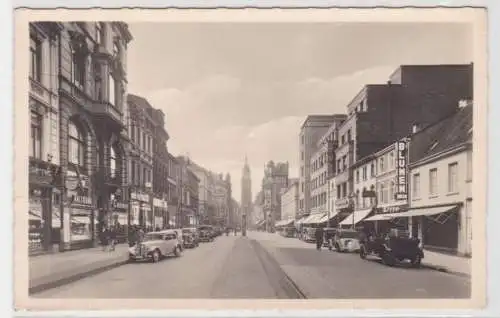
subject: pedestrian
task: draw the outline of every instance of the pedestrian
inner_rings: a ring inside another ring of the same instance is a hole
[[[102,247],[102,249],[104,252],[107,248],[108,242],[108,231],[106,227],[103,227],[101,232],[100,235],[100,239]]]
[[[133,247],[135,244],[135,239],[136,231],[134,226],[131,226],[130,230],[128,232],[128,239],[129,247]]]
[[[138,232],[138,243],[142,242],[144,238],[144,236],[145,234],[143,229],[141,227]]]
[[[112,226],[109,232],[110,242],[109,251],[114,251],[115,249],[116,242],[117,236],[117,230],[116,226]]]
[[[323,242],[323,238],[324,232],[322,227],[318,227],[315,233],[316,242],[316,246],[317,250],[321,250],[321,249]]]

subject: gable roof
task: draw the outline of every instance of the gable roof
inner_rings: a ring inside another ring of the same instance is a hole
[[[471,141],[471,137],[473,124],[473,106],[469,105],[464,107],[459,108],[456,113],[434,124],[427,127],[411,136],[411,143],[409,149],[409,158],[410,164],[415,163],[421,160],[438,154],[462,145]]]

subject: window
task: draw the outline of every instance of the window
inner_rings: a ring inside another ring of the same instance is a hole
[[[437,170],[436,168],[429,170],[429,195],[436,195],[437,193]]]
[[[136,181],[135,174],[136,174],[135,167],[135,162],[132,161],[131,164],[131,182],[134,186],[136,184],[135,179]]]
[[[113,43],[113,55],[114,57],[118,57],[119,56],[119,52],[120,52],[118,43],[116,41],[114,42]]]
[[[141,147],[145,152],[146,148],[146,137],[147,137],[145,133],[143,131],[142,138],[142,147]]]
[[[412,193],[412,196],[415,198],[420,198],[420,173],[419,175],[418,173],[413,175]]]
[[[363,166],[362,175],[363,181],[366,181],[367,179],[367,166]]]
[[[68,146],[69,162],[75,165],[82,167],[84,166],[85,141],[83,135],[81,131],[73,121],[69,122],[68,132],[69,138],[68,142]]]
[[[104,32],[104,25],[102,22],[98,22],[96,25],[96,43],[100,44],[104,44],[105,35]]]
[[[383,173],[384,171],[384,157],[382,157],[379,159],[379,163],[380,173]]]
[[[388,201],[391,201],[395,200],[395,182],[393,181],[390,182],[389,194]]]
[[[345,142],[345,135],[342,135],[341,138],[341,144],[342,146]]]
[[[41,150],[42,138],[42,116],[34,112],[31,112],[31,127],[30,150],[30,156],[38,159],[42,158]]]
[[[73,83],[77,86],[82,89],[84,87],[85,79],[85,55],[82,53],[74,49],[72,49],[72,71]]]
[[[304,177],[304,167],[302,167],[300,168],[301,172],[301,177]]]
[[[130,131],[131,133],[131,138],[132,142],[135,142],[135,126],[131,125]]]
[[[454,193],[458,191],[458,163],[456,162],[448,165],[448,192],[450,193]]]
[[[143,184],[145,185],[148,181],[148,175],[147,170],[144,166],[143,171]]]
[[[301,155],[301,160],[304,160],[304,153],[302,150]]]
[[[356,183],[359,183],[360,181],[360,172],[358,168],[356,171]]]
[[[341,186],[339,185],[337,185],[337,199],[340,199],[341,197]]]
[[[347,195],[347,183],[343,183],[342,186],[343,197],[346,197]]]
[[[358,188],[356,191],[356,207],[358,207],[359,209],[360,205],[360,192]]]
[[[347,132],[347,141],[350,142],[352,137],[351,135],[351,131],[350,128]]]
[[[102,80],[101,67],[99,63],[95,63],[94,66],[95,78],[96,76],[94,83],[95,81],[95,96],[98,101],[103,101],[103,91]]]
[[[42,54],[41,47],[41,43],[36,37],[32,36],[30,38],[30,78],[38,82],[42,81],[41,80],[41,71],[42,73],[41,64]]]
[[[111,105],[115,105],[116,99],[116,89],[115,85],[116,83],[111,73],[110,73],[108,77],[109,77],[109,96],[108,100]]]
[[[304,193],[304,183],[301,183],[301,192]]]
[[[473,163],[472,156],[472,152],[470,151],[468,152],[467,153],[467,171],[466,173],[467,177],[467,181],[472,181]]]
[[[371,174],[370,172],[371,177],[375,177],[376,173],[375,168],[375,164],[373,163],[371,163],[370,168],[371,172],[370,170]]]
[[[344,171],[347,167],[347,163],[346,160],[347,162],[347,157],[345,156],[343,156],[342,161],[342,168]]]
[[[115,178],[116,176],[116,152],[113,146],[111,146],[110,149],[110,174],[111,178]]]
[[[304,144],[305,142],[305,137],[303,134],[301,137],[301,143]]]
[[[384,203],[388,203],[388,188],[386,182],[385,182],[383,183],[382,184],[382,202]]]
[[[341,161],[339,158],[337,161],[337,174],[342,172],[341,165]]]
[[[395,167],[395,159],[394,152],[391,151],[389,154],[389,168],[392,169]]]

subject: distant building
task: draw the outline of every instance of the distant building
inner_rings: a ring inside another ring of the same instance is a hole
[[[290,179],[288,183],[288,188],[283,189],[281,197],[281,220],[295,220],[298,216],[298,204],[299,190],[298,192],[299,179],[298,178],[294,179]]]
[[[245,161],[242,173],[241,186],[241,211],[243,215],[251,216],[252,208],[252,192],[251,173],[247,158],[245,155]]]
[[[317,142],[326,132],[333,122],[344,119],[346,115],[312,115],[307,117],[301,128],[299,136],[299,161],[300,165],[299,170],[299,213],[301,216],[310,214],[312,205],[311,198],[311,158],[317,150]]]
[[[263,209],[265,220],[267,230],[273,230],[277,220],[281,220],[281,190],[288,188],[288,179],[289,167],[288,163],[274,163],[273,161],[269,161],[266,166],[262,189],[264,197],[264,204]]]

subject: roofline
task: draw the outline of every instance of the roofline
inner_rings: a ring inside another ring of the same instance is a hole
[[[325,114],[323,115],[308,115],[301,126],[301,129],[305,127],[308,122],[312,122],[315,119],[319,120],[320,119],[326,119],[335,120],[337,117],[342,116],[346,116],[343,114],[333,114],[327,115],[329,114]],[[320,122],[324,123],[325,121],[323,120]],[[329,125],[331,124],[330,122]]]
[[[414,162],[409,164],[409,168],[416,168],[439,160],[444,158],[467,150],[471,147],[471,143],[467,141],[466,141],[441,151],[438,153],[428,156],[422,158]]]

